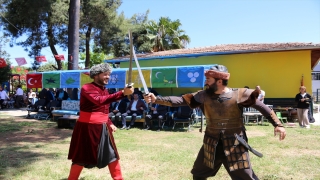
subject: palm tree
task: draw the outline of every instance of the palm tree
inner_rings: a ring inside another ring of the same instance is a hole
[[[185,32],[184,30],[180,29],[181,24],[179,19],[174,21],[171,21],[171,19],[167,17],[161,17],[158,22],[153,21],[149,21],[145,26],[147,34],[143,35],[151,42],[152,47],[151,47],[153,52],[162,51],[173,49],[179,49],[186,48],[187,44],[190,43],[190,39],[188,35],[184,34]]]

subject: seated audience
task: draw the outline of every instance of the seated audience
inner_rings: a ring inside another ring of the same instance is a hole
[[[61,88],[57,90],[55,98],[59,101],[59,105],[57,106],[61,106],[62,102],[62,100],[67,100],[69,97],[68,93],[66,91],[65,92],[63,88]]]
[[[122,99],[112,103],[110,106],[109,111],[109,117],[112,118],[112,116],[115,116],[114,120],[112,121],[114,125],[118,126],[117,125],[119,121],[120,123],[120,121],[119,117],[120,119],[121,114],[126,113],[127,107],[127,103],[129,102],[127,98],[126,97]]]
[[[123,127],[120,129],[126,129],[128,130],[133,127],[134,123],[136,119],[136,116],[142,115],[144,110],[147,109],[145,102],[139,98],[139,94],[136,92],[134,92],[133,95],[133,100],[131,100],[129,105],[127,109],[127,112],[122,114],[121,116],[122,122]],[[129,126],[127,128],[126,123],[126,116],[131,116],[131,121]]]
[[[162,127],[161,128],[161,124],[165,118],[166,112],[167,114],[167,108],[169,107],[157,104],[153,104],[151,108],[151,112],[147,115],[146,116],[146,122],[147,126],[145,130],[148,130],[153,128],[152,125],[152,120],[158,120],[158,130],[156,131],[160,131]]]

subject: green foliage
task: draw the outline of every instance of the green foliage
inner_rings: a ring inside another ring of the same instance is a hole
[[[113,56],[111,55],[107,55],[102,52],[90,52],[90,57],[89,68],[93,66],[94,65],[99,64],[104,62],[104,60],[113,58]],[[86,53],[80,53],[80,60],[81,60],[83,61],[78,63],[83,64],[85,63],[86,56]]]
[[[31,0],[27,1],[21,0],[12,0],[8,2],[6,9],[5,16],[6,19],[3,19],[4,25],[4,29],[7,35],[11,35],[12,41],[24,35],[27,36],[26,40],[17,42],[17,45],[20,45],[25,48],[25,50],[29,52],[29,56],[35,56],[40,55],[41,49],[44,47],[49,46],[50,41],[52,41],[53,45],[63,42],[59,39],[66,30],[66,22],[67,18],[64,17],[68,10],[65,1],[41,0],[43,1]]]
[[[143,44],[140,46],[144,49],[149,46],[151,45],[152,51],[156,52],[159,51],[163,51],[173,49],[179,49],[186,48],[187,44],[190,43],[190,39],[188,35],[186,35],[184,30],[180,29],[182,25],[179,19],[173,21],[168,17],[161,17],[158,22],[152,20],[145,24],[145,26],[147,33],[141,35],[142,40],[143,39],[147,39],[150,41],[146,41],[147,45]]]
[[[52,71],[56,71],[55,67],[54,69],[55,63],[54,61],[48,61],[48,62],[40,66],[38,70],[36,71],[41,72]],[[62,64],[63,70],[66,70],[67,68],[67,62]]]
[[[6,82],[10,79],[9,75],[11,74],[11,70],[10,66],[11,66],[9,59],[10,55],[4,50],[3,51],[3,47],[2,49],[1,47],[7,46],[5,45],[10,41],[5,36],[1,36],[0,39],[0,54],[0,58],[4,58],[6,62],[7,66],[2,68],[0,68],[0,84],[4,82]]]

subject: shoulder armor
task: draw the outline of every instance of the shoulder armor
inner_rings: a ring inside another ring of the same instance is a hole
[[[260,91],[258,90],[243,88],[239,88],[238,91],[238,104],[240,104],[244,106],[245,107],[249,107],[253,105],[254,104],[255,104],[257,98],[258,98]]]

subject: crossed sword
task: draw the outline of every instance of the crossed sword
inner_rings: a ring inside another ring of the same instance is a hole
[[[129,65],[128,76],[128,87],[132,87],[133,86],[132,77],[132,63],[133,59],[132,57],[133,55],[136,64],[140,79],[142,83],[144,90],[144,91],[146,95],[149,94],[149,91],[145,80],[143,75],[137,58],[135,52],[133,45],[132,39],[132,35],[131,31],[129,31],[130,47],[130,52],[131,50],[130,57]]]

